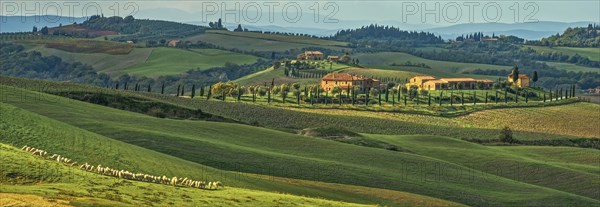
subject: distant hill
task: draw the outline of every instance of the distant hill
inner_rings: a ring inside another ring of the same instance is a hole
[[[34,26],[41,28],[45,26],[50,27],[56,27],[62,24],[63,25],[73,24],[75,22],[80,23],[88,19],[84,17],[70,17],[62,16],[46,15],[41,16],[0,16],[0,20],[3,22],[0,28],[0,33],[13,32],[25,32],[32,31]]]
[[[441,27],[429,29],[425,29],[425,31],[432,32],[440,35],[445,39],[452,39],[458,36],[476,32],[482,32],[487,35],[494,33],[498,35],[502,34],[507,35],[512,35],[524,38],[530,40],[538,40],[553,34],[559,33],[570,27],[578,27],[587,26],[591,22],[574,22],[570,23],[558,22],[541,21],[537,23],[516,23],[512,24],[500,23],[477,23],[459,24],[445,27]]]
[[[600,47],[600,25],[594,25],[590,24],[586,27],[567,28],[562,34],[558,34],[545,38],[540,41],[532,42],[532,44],[535,44],[547,46],[556,46],[579,47]]]

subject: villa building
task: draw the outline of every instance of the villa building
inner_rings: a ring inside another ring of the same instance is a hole
[[[460,89],[468,90],[479,89],[490,89],[493,85],[493,81],[485,79],[461,78],[445,78],[437,79],[432,76],[416,76],[411,78],[409,83],[405,84],[407,88],[416,87],[420,90],[437,90]],[[482,86],[484,88],[479,88]]]
[[[332,73],[328,74],[322,78],[320,86],[324,91],[330,91],[337,87],[341,88],[343,91],[347,91],[348,88],[356,88],[361,91],[365,91],[367,88],[371,88],[376,87],[380,84],[379,80],[374,79],[361,76],[356,76],[351,74],[345,73]]]
[[[523,87],[528,87],[529,85],[530,80],[528,76],[525,74],[519,74],[518,77],[517,83],[516,83],[518,87],[522,88]],[[508,75],[508,79],[509,83],[513,83],[513,73],[512,73]]]
[[[304,53],[300,54],[297,56],[297,60],[324,60],[324,56],[322,52],[318,51],[305,51]]]

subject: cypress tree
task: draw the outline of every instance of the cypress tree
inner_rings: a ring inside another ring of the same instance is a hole
[[[407,106],[407,96],[405,93],[404,98],[404,105]]]
[[[431,95],[432,94],[428,93],[428,106],[431,106]]]
[[[148,87],[147,92],[151,92],[151,85],[149,83]]]
[[[499,92],[497,91],[496,90],[495,100],[495,104],[499,103],[498,102],[498,99],[499,95],[498,97]]]
[[[368,106],[369,102],[370,90],[370,88],[367,88],[365,101],[365,105]]]
[[[441,91],[439,97],[439,105],[442,106],[443,95],[443,91]]]
[[[515,91],[515,103],[518,103],[518,98],[519,90],[518,86]]]
[[[118,90],[119,88],[119,82],[117,82],[115,86],[115,89]]]
[[[126,90],[128,89],[128,84],[126,81],[123,88],[125,89],[123,90]]]
[[[549,101],[551,102],[553,100],[552,95],[552,90],[549,90]]]
[[[207,93],[207,100],[209,100],[211,98],[212,94],[212,85],[209,85],[209,89]]]
[[[381,105],[382,97],[381,96],[382,92],[381,94],[381,88],[382,87],[378,86],[378,103],[380,107]]]
[[[200,91],[200,96],[204,96],[205,91],[204,90],[204,86],[201,86]]]
[[[389,91],[387,87],[385,89],[386,94],[385,92],[385,101],[388,102],[389,102]]]
[[[461,92],[461,105],[464,105],[464,92]]]
[[[352,88],[352,92],[351,96],[352,100],[351,101],[353,106],[355,104],[356,92],[354,86]]]
[[[546,100],[546,93],[544,93],[543,96],[543,101],[545,104]]]
[[[562,88],[560,88],[560,100],[563,100],[564,98],[563,91],[562,93]]]
[[[193,99],[195,96],[195,85],[194,83],[192,87],[191,98]]]
[[[489,103],[488,102],[488,91],[486,91],[485,98],[485,104]]]
[[[222,101],[224,101],[226,100],[226,94],[225,90],[222,90],[222,97],[221,95]]]
[[[241,99],[242,91],[241,87],[238,87],[237,99],[238,103]]]
[[[525,91],[526,95],[525,99],[526,98],[526,100],[525,100],[527,104],[528,102],[528,100],[529,92]]]
[[[181,96],[184,96],[185,92],[185,87],[183,84],[181,91]]]
[[[453,91],[451,91],[450,102],[451,107],[453,104],[453,99],[454,101],[453,95]]]
[[[176,96],[179,96],[180,92],[181,85],[178,85]]]
[[[272,102],[271,101],[271,87],[269,87],[267,92],[268,94],[268,103]]]
[[[558,88],[555,88],[555,100],[558,101],[559,97]]]
[[[328,103],[328,91],[326,91],[324,99],[325,105],[329,104]]]
[[[476,105],[477,98],[476,95],[476,91],[473,91],[473,104]]]
[[[392,90],[392,105],[395,106],[395,94]]]
[[[163,82],[161,89],[161,94],[165,94],[164,93],[165,86]]]

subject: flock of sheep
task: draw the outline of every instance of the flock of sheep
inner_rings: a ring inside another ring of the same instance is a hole
[[[219,187],[224,188],[224,185],[218,181],[214,182],[196,181],[191,179],[185,178],[179,178],[175,177],[169,178],[165,176],[157,176],[149,175],[141,173],[133,173],[128,171],[112,169],[108,167],[103,167],[100,165],[96,166],[86,163],[79,165],[79,169],[100,174],[119,178],[124,179],[161,184],[176,186],[186,186],[195,188],[206,189],[218,189]],[[68,165],[72,167],[76,167],[77,163],[65,157],[55,154],[53,154],[49,159]],[[46,158],[48,153],[46,151],[27,146],[20,148],[25,151],[41,157]]]

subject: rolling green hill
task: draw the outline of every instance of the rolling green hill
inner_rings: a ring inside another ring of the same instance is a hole
[[[250,64],[256,62],[257,57],[215,49],[196,49],[188,50],[173,48],[136,48],[126,55],[114,55],[102,53],[77,53],[39,46],[33,46],[28,49],[31,50],[40,51],[44,56],[54,55],[59,57],[68,62],[80,62],[93,66],[97,71],[106,73],[115,76],[127,73],[131,75],[139,75],[153,77],[157,77],[163,75],[176,75],[194,69],[206,69],[216,67],[224,66],[226,62],[237,64]]]
[[[430,136],[372,136],[380,140],[386,141],[419,154],[462,165],[498,176],[564,191],[595,199],[600,195],[600,190],[597,186],[598,172],[600,168],[597,164],[599,153],[595,150],[571,148],[561,148],[557,149],[579,154],[577,156],[563,157],[559,159],[554,159],[550,162],[544,158],[528,156],[523,156],[523,150],[518,147],[487,147],[451,138]],[[530,147],[538,151],[550,153],[555,150],[547,147]],[[583,164],[570,164],[574,160],[588,160]],[[522,153],[516,154],[511,152],[515,151]],[[513,148],[518,150],[511,150]]]
[[[340,50],[344,49],[348,50],[349,48],[341,47],[347,43],[325,40],[314,38],[289,36],[269,34],[264,34],[239,32],[213,31],[211,30],[205,33],[183,39],[183,40],[194,42],[201,41],[217,45],[225,48],[242,50],[247,51],[276,51],[281,52],[289,50],[296,50],[296,53],[301,53],[300,49],[310,47],[320,47]]]
[[[59,83],[44,81],[36,81],[0,76],[0,84],[8,85],[31,89],[48,91],[53,93],[64,92],[78,92],[116,94],[138,98],[142,100],[154,101],[171,104],[193,110],[200,109],[205,112],[239,121],[245,123],[252,123],[272,128],[284,128],[296,130],[333,125],[351,128],[357,132],[377,134],[424,134],[441,135],[464,139],[494,139],[498,137],[500,128],[481,128],[475,125],[457,125],[455,120],[438,116],[432,116],[407,113],[390,113],[354,110],[322,109],[307,107],[303,109],[287,107],[283,108],[270,106],[266,104],[260,105],[229,101],[225,102],[214,100],[208,100],[199,97],[192,100],[187,98],[180,98],[152,93],[139,93],[128,91],[117,91],[85,85],[68,83]],[[538,131],[531,132],[515,130],[515,135],[518,139],[529,140],[563,139],[578,138],[578,133],[566,135],[559,135]],[[586,117],[594,118],[597,114],[593,104],[578,103],[570,106],[588,112]],[[562,113],[564,106],[554,106],[565,122],[582,118],[578,116],[572,116],[568,113]],[[584,126],[590,126],[582,132],[594,134],[593,122],[583,121]],[[543,108],[537,107],[523,108],[524,111],[536,111]],[[506,115],[498,118],[510,120],[515,117]],[[466,110],[461,106],[456,106],[455,110]],[[545,122],[545,126],[551,126],[555,124]],[[4,99],[8,99],[10,93],[6,93]],[[459,126],[461,130],[453,130]],[[509,125],[518,124],[514,122]],[[544,114],[540,114],[542,119]]]
[[[363,205],[274,193],[230,187],[218,190],[204,190],[185,187],[180,187],[119,179],[84,171],[35,156],[8,145],[0,144],[0,154],[3,160],[0,170],[0,183],[2,187],[0,191],[0,205],[5,206],[137,206],[145,205],[160,206],[196,206],[200,205],[223,206],[243,205],[260,206],[276,206],[280,205],[291,206],[359,206]]]
[[[301,195],[369,204],[378,203],[395,206],[401,204],[418,205],[433,204],[441,206],[454,206],[458,204],[437,199],[403,192],[368,188],[359,186],[343,185],[292,179],[284,179],[273,176],[273,172],[263,171],[264,175],[256,175],[220,170],[161,153],[111,139],[107,137],[24,110],[5,103],[0,103],[0,111],[3,115],[0,126],[1,143],[9,143],[15,146],[29,145],[68,157],[81,163],[86,162],[108,166],[113,168],[158,175],[187,177],[199,180],[220,180],[226,184],[228,189],[235,187],[248,188],[276,192],[283,192]],[[53,174],[47,176],[42,174],[40,179],[22,181],[22,182],[43,184],[52,181],[73,181],[67,185],[51,191],[50,195],[72,195],[69,189],[84,184],[77,181],[67,180],[73,177],[57,177]],[[34,191],[30,188],[56,188],[56,185],[43,186],[35,185],[27,187],[14,186],[0,189],[0,192],[25,193],[32,193],[39,194],[39,191]],[[19,165],[10,159],[2,161],[2,175],[12,174],[9,170],[24,170],[20,168],[7,167],[7,165]],[[159,119],[127,112],[125,115],[160,121]],[[81,196],[99,197],[104,198],[102,191],[98,194],[75,194]],[[83,109],[90,107],[102,110],[103,107],[97,107],[90,104],[83,103]],[[57,100],[62,104],[73,101],[61,98]],[[236,199],[229,193],[240,193],[236,191],[224,193],[231,199]],[[113,178],[103,178],[112,182],[123,182]],[[141,185],[151,188],[155,185],[145,183]],[[133,195],[126,192],[124,196],[134,196],[138,191],[134,191]],[[206,145],[191,145],[203,149]],[[154,142],[147,139],[138,142]],[[385,192],[382,196],[373,192]],[[214,162],[217,166],[221,167],[220,163]],[[402,196],[403,200],[396,200]],[[11,172],[19,174],[24,172]],[[165,187],[156,186],[161,189]],[[107,197],[110,201],[114,199]]]
[[[8,102],[22,108],[111,138],[190,161],[222,169],[262,174],[268,169],[275,176],[331,182],[405,191],[444,199],[472,205],[515,205],[526,202],[539,205],[550,204],[575,205],[597,205],[598,201],[582,196],[594,191],[576,191],[571,188],[556,187],[547,181],[518,180],[502,176],[490,178],[490,174],[482,169],[473,169],[469,164],[446,161],[424,152],[406,153],[358,146],[290,134],[273,130],[236,124],[198,121],[160,119],[57,97],[48,95],[39,100],[40,94],[3,87],[5,94],[12,98],[15,94],[21,94],[22,99],[8,98]],[[430,166],[442,166],[467,172],[472,172],[472,176],[458,178],[452,181],[444,180],[433,182],[411,167],[415,162]]]
[[[569,56],[574,56],[572,55],[578,54],[581,56],[589,58],[592,61],[600,61],[600,50],[597,49],[599,48],[588,48],[566,47],[552,47],[540,46],[526,45],[522,47],[525,48],[531,48],[535,50],[539,53],[550,53],[554,52],[558,53],[562,53]]]
[[[256,62],[257,57],[213,49],[199,49],[187,50],[172,48],[154,48],[146,61],[142,63],[129,68],[124,71],[132,75],[140,75],[152,77],[155,77],[163,75],[171,75],[183,73],[189,70],[200,69],[199,70],[222,66],[226,63],[245,64],[250,64]]]
[[[455,77],[459,76],[464,77],[472,77],[467,74],[459,74],[462,72],[478,69],[487,70],[485,69],[505,70],[509,70],[512,68],[505,66],[492,65],[486,64],[464,63],[431,60],[418,57],[409,54],[397,52],[381,52],[377,53],[361,53],[352,55],[352,58],[356,58],[360,60],[361,65],[377,68],[388,69],[401,70],[437,76],[450,77]],[[407,62],[409,61],[414,64],[424,63],[432,68],[423,68],[411,66],[389,66],[392,64],[403,64]]]

